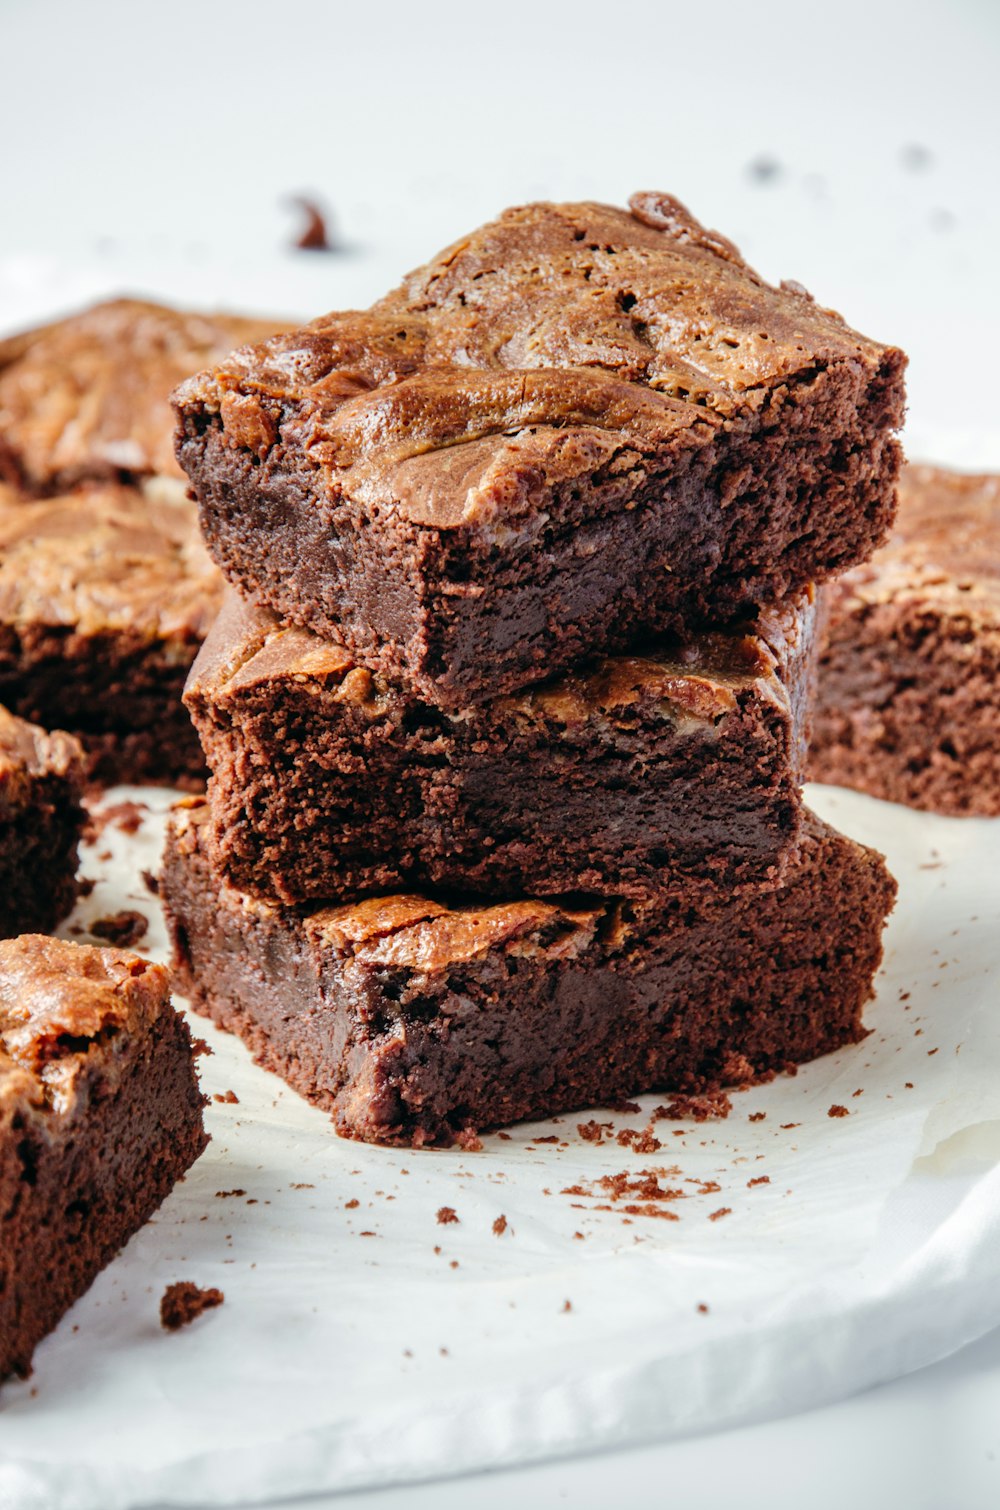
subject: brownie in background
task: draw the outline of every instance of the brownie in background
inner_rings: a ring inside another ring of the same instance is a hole
[[[85,817],[81,801],[85,772],[84,754],[77,740],[62,732],[49,733],[12,715],[0,706],[0,937],[53,930],[70,911],[77,897],[78,844]]]
[[[856,788],[874,796],[946,815],[1000,816],[1000,476],[963,474],[916,464],[903,471],[897,528],[888,545],[870,562],[826,589],[826,643],[821,662],[810,759],[811,779]]]

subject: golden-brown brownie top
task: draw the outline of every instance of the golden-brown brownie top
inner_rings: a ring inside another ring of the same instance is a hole
[[[85,1095],[90,1081],[86,1073],[99,1055],[102,1079],[112,1089],[127,1045],[145,1034],[170,1004],[170,972],[123,950],[80,945],[41,935],[24,935],[0,942],[0,1129],[9,1124],[11,1116],[30,1110],[69,1114]]]
[[[899,510],[893,536],[870,562],[856,568],[830,590],[842,599],[853,598],[867,604],[890,602],[935,605],[949,613],[1000,628],[1000,475],[966,474],[924,464],[906,465],[899,484]]]
[[[19,800],[19,793],[28,791],[34,778],[47,775],[65,776],[72,774],[83,784],[83,753],[79,742],[71,735],[59,731],[50,733],[12,714],[0,705],[0,810]]]
[[[222,359],[232,347],[273,334],[282,322],[227,314],[198,314],[131,299],[118,299],[92,307],[63,320],[0,341],[0,474],[33,492],[48,492],[86,478],[140,477],[155,474],[181,476],[173,454],[173,417],[169,401],[171,390],[190,373]]]
[[[150,479],[141,488],[122,484],[88,484],[50,498],[33,499],[0,484],[0,621],[20,629],[37,626],[72,627],[81,634],[127,634],[140,643],[157,639],[201,640],[217,611],[222,593],[222,577],[205,551],[198,528],[196,506],[187,499],[183,483],[170,479]]]
[[[441,528],[497,519],[512,528],[510,476],[535,475],[547,489],[601,468],[619,469],[624,483],[651,455],[698,444],[717,427],[764,407],[773,389],[842,362],[874,373],[887,350],[852,331],[837,314],[819,307],[799,285],[768,286],[729,242],[703,227],[669,194],[633,195],[629,211],[596,204],[535,204],[509,211],[440,254],[368,311],[333,315],[233,355],[224,364],[185,383],[175,397],[179,409],[218,413],[230,441],[265,456],[277,438],[305,450],[328,475],[332,490],[376,506],[390,503],[411,523]],[[539,488],[522,491],[529,504]]]
[[[753,624],[695,634],[683,641],[653,643],[641,653],[601,658],[586,671],[569,674],[521,692],[451,715],[453,721],[484,717],[516,723],[573,726],[591,720],[626,716],[640,704],[644,712],[685,727],[713,726],[736,707],[739,694],[750,690],[774,702],[788,702],[785,674],[792,660],[808,650],[814,627],[814,592],[808,591],[788,603],[762,611]],[[282,625],[269,610],[250,604],[229,591],[220,614],[190,673],[185,696],[191,704],[219,702],[273,687],[279,697],[282,683],[303,683],[321,690],[340,703],[355,705],[375,719],[398,702],[402,694],[365,669],[356,666],[346,648],[297,627]]]

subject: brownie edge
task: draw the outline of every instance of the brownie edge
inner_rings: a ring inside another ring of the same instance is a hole
[[[621,903],[581,909],[537,900],[453,907],[416,895],[391,896],[299,916],[240,894],[216,877],[205,854],[206,807],[194,801],[173,812],[161,885],[180,986],[196,1009],[245,1039],[256,1060],[333,1116],[338,1133],[370,1141],[402,1144],[447,1143],[479,1130],[662,1089],[693,1091],[750,1082],[864,1037],[862,1014],[881,955],[881,932],[896,891],[882,858],[810,817],[798,853],[781,888],[753,896],[675,899],[659,910]]]

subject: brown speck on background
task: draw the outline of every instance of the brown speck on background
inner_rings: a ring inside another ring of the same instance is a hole
[[[135,910],[126,909],[113,914],[94,920],[88,925],[90,933],[116,947],[129,948],[145,936],[149,926],[149,919],[142,913]]]
[[[714,1222],[730,1214],[731,1214],[731,1208],[722,1207],[709,1215],[709,1220]]]
[[[773,157],[762,153],[748,163],[746,170],[747,174],[754,182],[762,184],[775,182],[782,174],[781,164]]]
[[[927,1052],[927,1057],[931,1057],[935,1055],[939,1052],[939,1048],[935,1047]]]
[[[572,1303],[568,1298],[564,1303],[562,1309],[563,1313],[568,1313],[572,1311]]]
[[[802,1125],[796,1122],[780,1125],[780,1130],[794,1130]]]
[[[224,1199],[231,1198],[241,1198],[247,1195],[246,1189],[241,1188],[235,1188],[231,1190],[220,1190],[215,1192],[216,1198]]]
[[[189,1281],[179,1281],[167,1286],[160,1303],[160,1321],[163,1328],[169,1331],[177,1330],[194,1320],[206,1310],[219,1306],[224,1302],[224,1293],[219,1289],[212,1287],[203,1289]]]
[[[905,1082],[904,1088],[910,1089],[914,1088],[913,1083],[911,1082]]]
[[[334,249],[327,223],[327,218],[320,206],[313,200],[305,196],[296,196],[293,202],[304,212],[307,221],[299,236],[295,239],[294,246],[298,249],[310,251],[329,252]]]
[[[508,1225],[506,1216],[501,1214],[492,1222],[492,1230],[495,1236],[501,1236],[507,1229]]]
[[[218,1103],[225,1104],[239,1104],[239,1097],[230,1089],[224,1092],[217,1092],[213,1094],[213,1100]]]
[[[763,1175],[758,1177],[752,1178],[747,1182],[747,1188],[754,1188],[754,1187],[770,1183],[770,1177]]]
[[[141,878],[147,890],[153,895],[159,895],[160,885],[158,875],[144,868],[140,873]]]
[[[573,1240],[585,1240],[584,1234],[578,1230],[573,1233]]]
[[[842,1118],[849,1116],[849,1110],[845,1106],[838,1104],[834,1104],[829,1107],[827,1114],[829,1118]]]
[[[857,1098],[863,1094],[863,1088],[857,1088],[852,1094],[852,1098]]]
[[[604,1138],[612,1136],[614,1132],[614,1124],[610,1122],[599,1122],[593,1119],[586,1123],[577,1124],[577,1132],[580,1138],[585,1141],[600,1144]]]
[[[352,1198],[346,1202],[344,1209],[351,1210],[358,1208],[360,1203],[358,1198]]]
[[[767,1115],[765,1111],[760,1111],[749,1114],[748,1122],[754,1123],[759,1122],[765,1119]]]
[[[448,1206],[441,1206],[436,1213],[436,1220],[438,1224],[445,1225],[458,1223],[459,1219],[455,1210]]]
[[[707,1304],[703,1303],[699,1303],[696,1308],[697,1313],[704,1315],[709,1313],[709,1308]]]
[[[310,1189],[314,1189],[314,1184],[303,1182],[292,1183],[291,1188],[295,1190]]]
[[[82,898],[90,897],[97,883],[95,878],[91,877],[80,877],[77,884],[78,896]]]

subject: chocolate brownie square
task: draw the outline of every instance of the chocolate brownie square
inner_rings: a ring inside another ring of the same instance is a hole
[[[49,733],[12,715],[0,706],[0,937],[53,929],[71,909],[77,894],[78,843],[85,816],[80,800],[84,781],[84,756],[78,741],[63,732]]]
[[[948,815],[1000,816],[1000,476],[965,475],[928,466],[909,466],[902,475],[898,527],[888,545],[873,560],[826,589],[826,646],[822,657],[810,766],[814,780],[853,787],[884,799]]]
[[[186,786],[203,784],[204,769],[196,739],[179,701],[183,681],[219,602],[220,579],[202,549],[184,480],[174,457],[170,389],[198,367],[221,359],[233,345],[273,334],[280,322],[233,315],[203,315],[121,298],[0,342],[0,698],[25,717],[77,732],[88,750],[90,779],[99,782],[164,782]]]
[[[117,483],[82,485],[65,494],[35,500],[0,484],[0,699],[25,718],[71,730],[86,748],[89,780],[106,784],[124,782],[200,786],[205,778],[202,753],[182,700],[184,681],[221,602],[222,578],[202,547],[195,510],[179,480],[150,479],[140,487]]]
[[[359,665],[407,685],[421,701],[450,710],[504,695],[646,636],[723,621],[836,574],[868,557],[886,535],[894,514],[905,357],[858,334],[795,284],[767,285],[728,241],[704,228],[669,195],[645,193],[621,210],[595,204],[537,204],[509,211],[435,258],[368,311],[333,315],[235,355],[178,389],[178,457],[195,486],[208,547],[233,583],[284,619],[343,642]]]
[[[782,886],[754,893],[675,896],[654,906],[620,901],[577,906],[535,899],[463,906],[406,893],[296,914],[237,892],[214,873],[206,853],[207,808],[194,800],[174,812],[161,885],[179,973],[178,983],[197,1010],[244,1038],[258,1062],[333,1115],[340,1133],[375,1142],[419,1145],[471,1137],[475,1130],[627,1098],[649,1090],[699,1091],[752,1081],[863,1037],[862,1013],[881,954],[881,932],[896,890],[880,856],[809,817]]]
[[[654,642],[536,687],[451,714],[414,700],[384,678],[357,667],[343,649],[304,630],[282,627],[269,612],[230,596],[195,665],[185,695],[209,763],[212,862],[238,888],[285,903],[343,900],[405,888],[441,888],[494,897],[582,892],[631,896],[706,885],[776,884],[799,827],[807,703],[812,677],[813,594],[808,593],[737,628]]]
[[[182,1017],[171,1007],[168,971],[130,954],[27,935],[0,944],[0,1376],[29,1373],[34,1348],[165,1198],[207,1144],[189,1031]]]
[[[101,303],[54,323],[0,340],[0,478],[25,491],[41,494],[61,492],[82,480],[134,480],[153,475],[181,478],[173,453],[173,417],[168,399],[173,388],[193,372],[224,357],[237,344],[264,339],[280,328],[280,322],[227,314],[199,314],[127,298]]]

